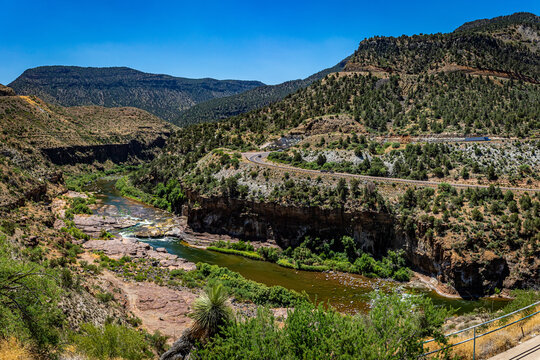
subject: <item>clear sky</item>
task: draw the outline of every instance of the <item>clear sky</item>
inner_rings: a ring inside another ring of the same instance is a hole
[[[376,35],[398,36],[404,34],[449,32],[465,22],[481,18],[489,18],[521,11],[540,13],[540,0],[440,1],[347,0],[319,1],[270,0],[262,1],[169,1],[135,0],[127,1],[75,0],[65,1],[43,0],[0,0],[0,83],[8,84],[27,68],[44,65],[125,66],[148,72],[195,78],[239,79],[258,80],[271,84],[304,77],[335,64],[352,53],[362,39]]]

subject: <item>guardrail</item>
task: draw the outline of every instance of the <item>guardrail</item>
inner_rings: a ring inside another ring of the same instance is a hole
[[[535,315],[540,313],[540,310],[512,322],[501,326],[497,328],[481,334],[477,336],[477,328],[508,317],[525,310],[535,306],[540,305],[540,301],[539,301],[530,305],[510,313],[490,320],[483,323],[472,326],[449,334],[444,335],[444,337],[449,337],[454,336],[461,333],[473,330],[473,337],[466,339],[454,344],[422,354],[419,358],[425,358],[425,357],[439,352],[468,342],[473,341],[473,360],[475,360],[475,353],[476,339],[500,330],[529,318]],[[435,341],[435,339],[431,339],[423,342],[425,344]]]
[[[350,178],[363,179],[369,181],[387,183],[401,183],[422,186],[437,187],[444,182],[425,180],[418,180],[398,178],[373,176],[336,172],[326,173],[319,170],[298,168],[288,165],[276,164],[265,161],[268,152],[264,152],[260,153],[243,153],[244,157],[249,161],[256,164],[277,169],[296,172],[298,173],[322,175],[343,178]],[[454,183],[448,183],[450,186],[458,188],[481,188],[488,189],[491,185],[470,184]],[[495,186],[501,190],[506,191],[505,190],[531,192],[540,192],[540,188],[521,188],[517,187]]]

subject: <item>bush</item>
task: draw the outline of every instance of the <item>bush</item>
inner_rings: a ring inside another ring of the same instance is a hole
[[[262,256],[256,252],[250,251],[244,251],[227,248],[218,247],[214,246],[209,246],[206,250],[210,250],[228,254],[230,254],[242,256],[255,260],[264,260]]]
[[[373,295],[373,306],[369,315],[357,315],[353,316],[343,315],[330,308],[326,309],[321,305],[314,307],[309,304],[302,304],[289,311],[287,317],[282,324],[278,323],[269,310],[259,308],[256,317],[232,323],[206,345],[199,345],[192,355],[196,359],[323,359],[327,358],[338,359],[416,359],[424,351],[422,341],[427,337],[440,337],[440,328],[448,312],[441,308],[436,308],[429,299],[415,296],[404,298],[399,294],[393,293],[388,295],[380,294]]]
[[[231,242],[230,248],[241,251],[249,251],[253,252],[254,251],[254,247],[249,243],[247,243],[243,241],[238,241],[240,242],[232,243]]]
[[[540,300],[540,291],[530,290],[525,290],[515,289],[517,290],[512,290],[511,294],[515,299],[507,304],[502,310],[503,314],[507,314],[532,304]],[[525,311],[525,313],[529,314],[535,311],[535,307],[533,307]]]
[[[63,325],[63,315],[57,304],[58,298],[62,291],[56,280],[62,278],[55,272],[49,271],[34,263],[29,263],[19,258],[15,260],[12,256],[14,250],[0,236],[0,338],[14,337],[21,341],[35,347],[39,353],[46,353],[58,346],[60,342],[60,330]]]
[[[151,359],[153,355],[146,342],[144,334],[138,331],[120,325],[110,324],[106,324],[103,328],[97,327],[92,324],[83,324],[81,327],[81,333],[73,336],[73,342],[79,350],[89,357],[101,360],[106,360],[116,358],[131,360]]]
[[[92,212],[88,206],[88,202],[87,199],[77,197],[72,199],[71,204],[71,210],[73,214],[92,214]]]
[[[0,227],[0,231],[4,232],[6,235],[13,236],[15,232],[16,226],[17,226],[16,223],[8,220],[2,220]]]
[[[277,264],[281,266],[286,268],[290,268],[295,269],[296,267],[294,263],[293,263],[288,259],[282,258],[277,261]]]
[[[275,286],[269,287],[265,285],[246,279],[239,274],[228,269],[220,267],[216,265],[211,265],[204,263],[197,263],[197,273],[203,277],[208,282],[217,281],[221,282],[226,289],[228,293],[233,295],[241,299],[250,300],[257,304],[262,305],[285,307],[294,306],[299,303],[307,301],[307,295],[298,293],[280,286]]]
[[[260,247],[257,251],[257,252],[264,260],[275,263],[279,260],[279,253],[278,249],[274,248],[266,247]]]

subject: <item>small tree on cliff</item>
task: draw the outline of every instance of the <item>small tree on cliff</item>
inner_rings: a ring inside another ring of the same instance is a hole
[[[327,160],[325,155],[321,154],[320,153],[316,161],[319,166],[323,166],[325,164]]]

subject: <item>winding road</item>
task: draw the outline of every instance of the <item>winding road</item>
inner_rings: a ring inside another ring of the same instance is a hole
[[[377,177],[373,176],[352,174],[336,172],[325,172],[318,170],[304,169],[286,165],[273,163],[267,161],[267,158],[270,152],[250,152],[242,154],[247,161],[257,164],[257,165],[287,171],[308,174],[313,174],[319,176],[328,176],[336,178],[340,178],[357,179],[382,183],[394,183],[409,184],[419,186],[437,187],[444,182],[415,180],[407,179],[384,177]],[[540,192],[540,189],[531,188],[509,187],[498,186],[502,190],[520,191],[531,192]],[[454,183],[447,183],[452,186],[459,188],[490,188],[486,185],[481,185]]]

